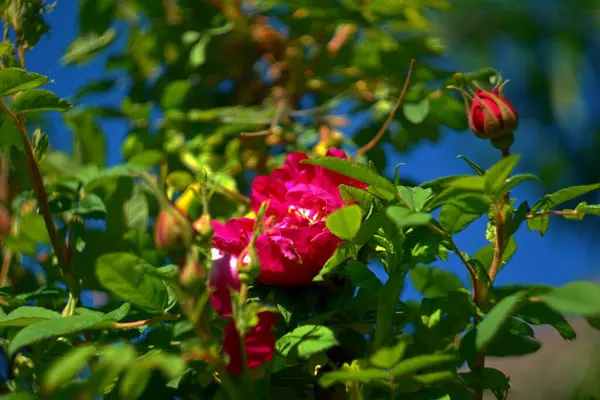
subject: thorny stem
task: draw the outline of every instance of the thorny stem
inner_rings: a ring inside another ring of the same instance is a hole
[[[43,217],[51,242],[53,248],[58,260],[61,270],[70,289],[76,292],[78,291],[78,286],[77,281],[70,266],[66,261],[65,252],[60,240],[53,220],[43,179],[36,161],[24,121],[24,119],[20,118],[9,109],[4,102],[0,100],[0,108],[13,122],[17,128],[24,144],[24,148],[28,166],[38,200],[38,206]]]
[[[368,143],[356,151],[353,157],[356,157],[364,154],[371,150],[381,139],[398,111],[400,106],[403,102],[406,93],[411,79],[415,63],[415,59],[411,59],[407,76],[400,94],[393,108],[385,122],[380,130]]]
[[[496,231],[494,243],[494,251],[492,263],[489,272],[490,283],[494,281],[501,265],[506,243],[504,232],[504,226],[505,222],[504,215],[504,206],[510,202],[510,193],[506,192],[501,200],[496,203],[496,214],[495,219],[496,227]],[[485,367],[485,354],[479,351],[476,355],[473,371],[477,374],[482,372]],[[475,390],[475,400],[482,400],[484,391],[482,387]],[[505,158],[509,157],[510,153],[509,148],[502,149],[502,157]],[[474,326],[476,327],[479,321],[475,320]]]

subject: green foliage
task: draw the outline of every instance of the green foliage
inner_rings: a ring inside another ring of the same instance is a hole
[[[544,235],[555,216],[575,221],[600,215],[600,207],[587,198],[568,209],[555,208],[599,189],[600,184],[570,187],[542,197],[533,207],[512,197],[513,189],[537,176],[515,172],[520,155],[505,155],[486,170],[465,156],[459,156],[474,171],[470,174],[443,177],[419,184],[404,178],[398,164],[393,181],[379,172],[388,168],[384,146],[403,152],[423,140],[438,141],[443,127],[467,129],[464,105],[448,88],[487,84],[497,75],[490,67],[471,72],[448,71],[433,66],[448,51],[429,19],[431,12],[447,13],[451,2],[295,0],[253,2],[251,12],[240,12],[234,2],[80,0],[78,37],[73,38],[61,61],[74,70],[105,52],[105,73],[82,86],[71,99],[77,108],[45,88],[49,78],[24,70],[24,55],[50,29],[43,18],[49,7],[38,0],[0,2],[4,25],[16,42],[2,42],[0,148],[8,163],[7,182],[0,180],[1,223],[4,261],[0,272],[2,348],[8,354],[12,376],[1,385],[7,399],[156,398],[245,398],[456,399],[481,398],[484,389],[503,399],[511,388],[505,373],[485,366],[485,356],[510,357],[535,353],[541,346],[533,326],[549,325],[568,341],[576,336],[567,316],[583,317],[595,328],[600,310],[600,286],[589,282],[573,282],[557,288],[545,286],[498,286],[496,276],[510,265],[523,224]],[[44,111],[58,111],[73,134],[72,155],[52,149],[46,131],[36,125]],[[107,141],[104,130],[108,119],[126,126],[129,132],[121,147],[125,163],[107,168]],[[353,113],[367,113],[373,118],[352,138],[341,132],[349,120],[332,112],[343,99],[354,99]],[[478,235],[490,242],[470,255],[460,250],[460,235]],[[118,88],[125,88],[123,101],[97,105],[94,101]],[[319,104],[313,109],[300,111],[298,99],[311,93]],[[420,301],[403,299],[405,285],[411,284],[423,295]],[[257,219],[247,230],[223,222],[242,217]],[[213,260],[213,245],[241,252]],[[469,280],[448,271],[447,262],[460,264]],[[325,155],[333,148],[350,149],[348,159]],[[250,176],[269,174],[285,162],[286,167],[255,185]],[[266,22],[274,14],[287,28],[281,33]],[[299,152],[308,155],[298,166],[285,156]],[[403,69],[414,57],[418,62],[408,79]],[[473,222],[486,218],[487,229],[476,233]],[[34,257],[40,266],[25,268],[24,255]],[[94,305],[81,306],[83,291],[92,296]],[[259,185],[270,204],[260,209]],[[259,73],[258,62],[267,65],[267,77]],[[379,134],[384,119],[393,123]],[[100,220],[106,227],[98,228],[91,221]]]

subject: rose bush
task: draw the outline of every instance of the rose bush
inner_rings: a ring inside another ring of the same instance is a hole
[[[509,267],[522,228],[546,235],[552,217],[576,220],[600,213],[600,205],[588,204],[600,184],[573,186],[542,196],[536,203],[518,202],[515,187],[536,178],[530,174],[514,174],[520,156],[509,154],[519,117],[502,93],[498,78],[492,69],[457,73],[441,69],[431,57],[444,49],[440,40],[423,29],[428,3],[445,8],[444,2],[286,2],[99,0],[80,1],[81,36],[70,45],[62,62],[76,65],[109,50],[106,79],[90,82],[72,97],[78,108],[41,87],[51,79],[25,70],[24,56],[48,29],[43,18],[51,5],[39,0],[0,2],[5,38],[0,47],[0,197],[9,227],[2,227],[0,279],[0,400],[179,399],[448,399],[483,399],[486,391],[504,400],[510,388],[510,376],[491,367],[485,358],[525,355],[539,350],[536,325],[550,325],[567,341],[576,335],[565,315],[584,318],[597,328],[600,311],[600,286],[590,282],[573,282],[557,288],[546,285],[503,285],[496,277]],[[393,178],[377,173],[389,166],[381,141],[403,151],[420,139],[436,139],[444,127],[465,130],[469,124],[474,132],[501,150],[501,160],[482,167],[463,156],[473,173],[446,176],[416,185],[397,167]],[[60,111],[74,135],[73,157],[51,148],[42,128],[30,131],[41,111]],[[104,139],[98,121],[115,118],[129,128],[120,165],[107,167]],[[336,113],[341,94],[354,98],[358,112],[368,111],[372,121],[352,137],[341,129],[351,119]],[[124,89],[122,101],[91,105],[80,98],[120,86]],[[486,244],[467,254],[457,237],[466,230]],[[398,66],[410,61],[403,87]],[[450,88],[459,89],[465,96],[465,110]],[[275,30],[273,15],[285,25],[286,33]],[[419,292],[419,297],[404,297],[407,285]],[[319,105],[305,109],[307,97],[314,97]],[[337,147],[353,150],[352,161]],[[481,218],[487,221],[485,230],[473,223]],[[121,42],[111,23],[117,17]],[[466,87],[481,87],[469,98]],[[581,196],[589,196],[576,204],[566,204]]]

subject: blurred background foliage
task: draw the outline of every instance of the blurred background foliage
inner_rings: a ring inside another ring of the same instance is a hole
[[[407,153],[424,141],[437,141],[448,132],[468,130],[461,98],[443,89],[457,70],[484,80],[493,72],[481,66],[492,65],[512,81],[504,91],[520,110],[521,127],[515,151],[525,153],[524,168],[537,171],[548,191],[570,184],[599,182],[600,129],[598,88],[600,43],[597,33],[600,15],[597,2],[590,0],[519,1],[483,0],[291,0],[287,1],[171,0],[81,0],[79,11],[79,36],[74,39],[62,58],[63,66],[83,66],[101,55],[106,60],[103,74],[80,88],[72,99],[78,108],[64,117],[73,134],[75,159],[80,165],[91,161],[100,168],[109,156],[101,138],[103,123],[109,120],[127,124],[128,135],[121,148],[125,161],[163,166],[163,171],[187,170],[193,174],[203,166],[218,174],[233,189],[248,191],[248,180],[280,162],[283,151],[300,150],[323,154],[327,147],[341,144],[350,152],[370,141],[387,117],[404,81],[409,60],[416,57],[418,65],[404,106],[381,143],[367,155],[378,169],[393,170],[399,153]],[[121,88],[121,103],[102,104],[96,100]],[[496,158],[486,146],[475,147],[483,160]],[[68,162],[61,152],[48,157],[48,164]],[[168,181],[178,186],[191,178],[179,174]],[[240,133],[260,132],[258,136],[244,136]]]

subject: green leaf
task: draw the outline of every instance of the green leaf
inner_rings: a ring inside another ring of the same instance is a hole
[[[593,191],[600,189],[600,183],[594,184],[579,186],[574,186],[562,189],[554,193],[543,196],[543,198],[534,205],[531,212],[535,212],[542,208],[547,209],[552,208],[560,204],[564,203]]]
[[[124,205],[124,212],[128,228],[143,231],[147,230],[149,217],[149,207],[148,200],[144,192],[136,187],[132,196]]]
[[[457,157],[465,161],[473,170],[475,172],[480,176],[484,176],[485,175],[485,171],[478,165],[474,162],[470,160],[470,159],[463,155],[460,155]]]
[[[5,55],[8,51],[12,49],[12,45],[11,45],[7,43],[0,42],[0,57]]]
[[[498,193],[501,194],[508,192],[521,183],[530,180],[535,180],[539,181],[538,177],[532,174],[517,174],[507,179],[504,185],[499,188]]]
[[[520,159],[520,156],[516,155],[511,155],[501,160],[491,167],[486,173],[484,177],[485,181],[484,186],[486,193],[494,195],[499,195],[504,194],[499,191],[505,186],[507,178],[509,178]]]
[[[506,235],[511,236],[517,232],[521,225],[526,219],[527,215],[529,214],[530,208],[528,203],[529,202],[525,201],[520,204],[518,208],[510,217],[505,226]]]
[[[91,396],[104,394],[113,389],[116,381],[123,371],[136,361],[136,351],[133,345],[125,343],[115,346],[105,347],[100,354],[102,358],[100,362],[94,364],[90,375],[86,382],[86,388]]]
[[[0,96],[6,96],[38,87],[47,84],[49,80],[46,76],[30,72],[27,72],[19,68],[10,67],[0,70]]]
[[[85,345],[75,348],[59,358],[57,358],[47,370],[42,382],[42,389],[47,393],[51,393],[60,387],[72,382],[83,369],[91,358],[97,354],[98,350],[96,346],[92,345]]]
[[[96,122],[93,115],[89,112],[82,112],[80,113],[70,113],[64,116],[64,120],[73,132],[74,140],[73,148],[74,157],[80,165],[86,165],[91,164],[101,168],[105,167],[106,161],[106,144],[104,134]]]
[[[425,296],[433,298],[446,296],[450,292],[464,288],[464,286],[458,277],[451,272],[441,269],[423,265],[419,265],[412,269],[410,273],[412,282],[416,289]]]
[[[21,218],[19,228],[19,236],[26,237],[37,243],[46,244],[50,244],[50,238],[47,231],[44,219],[41,215],[27,214]]]
[[[349,160],[333,157],[323,157],[302,161],[305,163],[321,166],[325,168],[368,184],[373,187],[384,191],[388,199],[392,199],[396,194],[396,189],[393,183],[365,166]]]
[[[148,167],[152,167],[158,165],[161,161],[163,157],[163,153],[158,150],[145,150],[141,152],[134,155],[127,160],[129,164],[143,166]]]
[[[421,371],[421,370],[440,366],[440,364],[453,363],[457,362],[457,356],[453,354],[431,354],[427,355],[423,355],[410,358],[403,361],[393,367],[390,371],[390,375],[396,378],[398,377],[405,376]]]
[[[81,64],[89,60],[112,44],[116,38],[116,31],[112,28],[110,28],[100,35],[94,32],[78,37],[70,44],[62,58],[61,61],[63,65],[76,64]]]
[[[108,29],[117,9],[117,4],[112,0],[81,0],[79,6],[79,26],[83,34],[94,33],[100,34],[104,32]]]
[[[426,225],[430,223],[433,218],[430,214],[417,212],[403,207],[392,206],[387,208],[386,211],[387,216],[394,222],[399,229],[416,226]]]
[[[84,198],[78,203],[77,207],[71,211],[83,218],[103,218],[106,214],[106,208],[102,200],[99,196],[89,193],[91,194],[86,194]]]
[[[32,140],[31,141],[35,159],[38,163],[44,160],[48,151],[50,146],[49,141],[48,135],[40,129],[38,127],[34,132],[32,136]]]
[[[189,61],[191,66],[196,68],[201,66],[205,63],[206,59],[206,47],[210,41],[211,37],[210,35],[204,34],[192,48],[189,55]]]
[[[600,215],[600,205],[589,205],[585,202],[582,202],[576,207],[576,211],[582,214],[582,217],[588,214],[596,215]]]
[[[23,306],[12,311],[7,315],[2,316],[0,319],[0,327],[18,327],[27,326],[42,321],[52,319],[56,319],[61,317],[59,313],[42,307],[28,306]]]
[[[531,324],[538,325],[549,325],[555,328],[562,337],[567,340],[572,340],[576,338],[576,333],[567,320],[559,313],[548,307],[546,304],[537,302],[528,302],[519,307],[519,310],[514,314]]]
[[[186,97],[191,89],[191,81],[186,79],[187,80],[177,80],[169,83],[164,90],[162,94],[161,101],[162,107],[166,110],[175,108],[179,108],[184,105]]]
[[[277,350],[285,357],[293,355],[305,359],[313,355],[330,349],[338,344],[333,331],[328,327],[317,325],[305,325],[297,328],[283,336],[277,341],[276,346]]]
[[[355,258],[357,254],[358,250],[357,246],[353,242],[347,241],[339,245],[331,257],[327,261],[321,270],[319,271],[318,275],[313,278],[313,281],[323,281],[325,276],[329,274],[335,269],[341,265],[342,263],[350,258]]]
[[[469,387],[485,389],[508,390],[510,386],[508,378],[499,370],[492,368],[483,368],[482,370],[475,372],[472,371],[467,373],[461,374],[462,378]]]
[[[8,352],[11,355],[21,348],[29,345],[45,338],[60,336],[85,330],[110,326],[114,320],[105,315],[93,313],[93,314],[79,315],[54,319],[43,321],[27,326],[16,334],[11,341],[8,347]]]
[[[12,105],[12,110],[16,113],[22,113],[46,111],[58,111],[63,112],[67,111],[71,108],[71,104],[66,100],[60,98],[50,91],[43,89],[30,89],[17,95]]]
[[[363,370],[341,370],[325,373],[319,380],[319,385],[325,388],[327,388],[339,382],[348,382],[346,381],[354,382],[369,383],[373,381],[384,381],[389,378],[389,374],[385,371],[378,369],[367,369]]]
[[[363,209],[364,211],[368,211],[375,197],[370,193],[366,191],[352,186],[344,185],[339,185],[339,192],[343,202],[346,204],[357,202]]]
[[[160,370],[166,380],[172,380],[182,375],[186,369],[186,362],[180,357],[171,355],[158,351],[153,351],[141,357],[127,369],[120,381],[119,390],[119,395],[125,399],[138,399],[144,392],[152,376],[153,370]]]
[[[489,210],[489,202],[482,196],[472,196],[467,195],[452,199],[441,208],[439,218],[440,224],[445,231],[452,234],[457,233],[468,227],[471,223],[479,218]]]
[[[358,205],[352,204],[339,209],[330,214],[329,215],[326,220],[326,226],[333,234],[344,240],[351,240],[355,237],[359,230],[361,225],[363,214],[362,208]]]
[[[405,116],[411,123],[415,124],[419,124],[423,122],[426,118],[430,110],[430,106],[429,97],[425,97],[425,98],[417,103],[405,103],[403,107],[403,111]]]
[[[374,292],[381,288],[382,284],[373,271],[368,268],[364,263],[355,260],[351,260],[347,262],[344,272],[350,277],[353,284],[358,287],[374,291]]]
[[[533,232],[535,231],[539,231],[542,238],[547,231],[549,224],[549,215],[545,214],[527,220],[527,225],[529,230]]]
[[[391,347],[383,347],[377,350],[369,359],[369,363],[374,366],[378,368],[386,369],[390,369],[400,361],[404,355],[407,348],[410,343],[410,337],[404,337],[395,346]]]
[[[430,189],[426,189],[419,187],[408,187],[399,185],[397,188],[398,194],[406,204],[410,208],[418,212],[422,210],[428,200],[432,195],[433,191]]]
[[[24,147],[23,140],[16,126],[12,120],[4,113],[0,113],[0,148],[6,149],[9,152],[12,147],[21,152],[24,152]]]
[[[549,292],[538,296],[540,300],[556,311],[562,314],[578,315],[583,316],[595,316],[600,315],[600,285],[589,282],[572,282],[563,286],[556,288]]]
[[[103,93],[103,94],[108,92],[116,87],[118,80],[114,78],[105,78],[87,82],[82,88],[78,89],[76,93],[73,97],[73,101],[77,102],[89,95],[91,95]]]
[[[15,392],[7,394],[1,395],[0,396],[0,400],[38,400],[38,398],[32,394],[28,392],[20,391],[22,392]]]
[[[480,323],[477,327],[476,332],[476,348],[480,350],[486,347],[500,330],[505,322],[512,314],[518,306],[520,301],[524,298],[526,292],[519,292],[506,297],[496,304]]]
[[[162,280],[152,272],[155,268],[149,264],[143,259],[128,253],[111,253],[100,256],[96,262],[96,275],[100,283],[106,288],[117,295],[137,306],[151,313],[161,313],[167,308],[169,297],[167,287]]]

